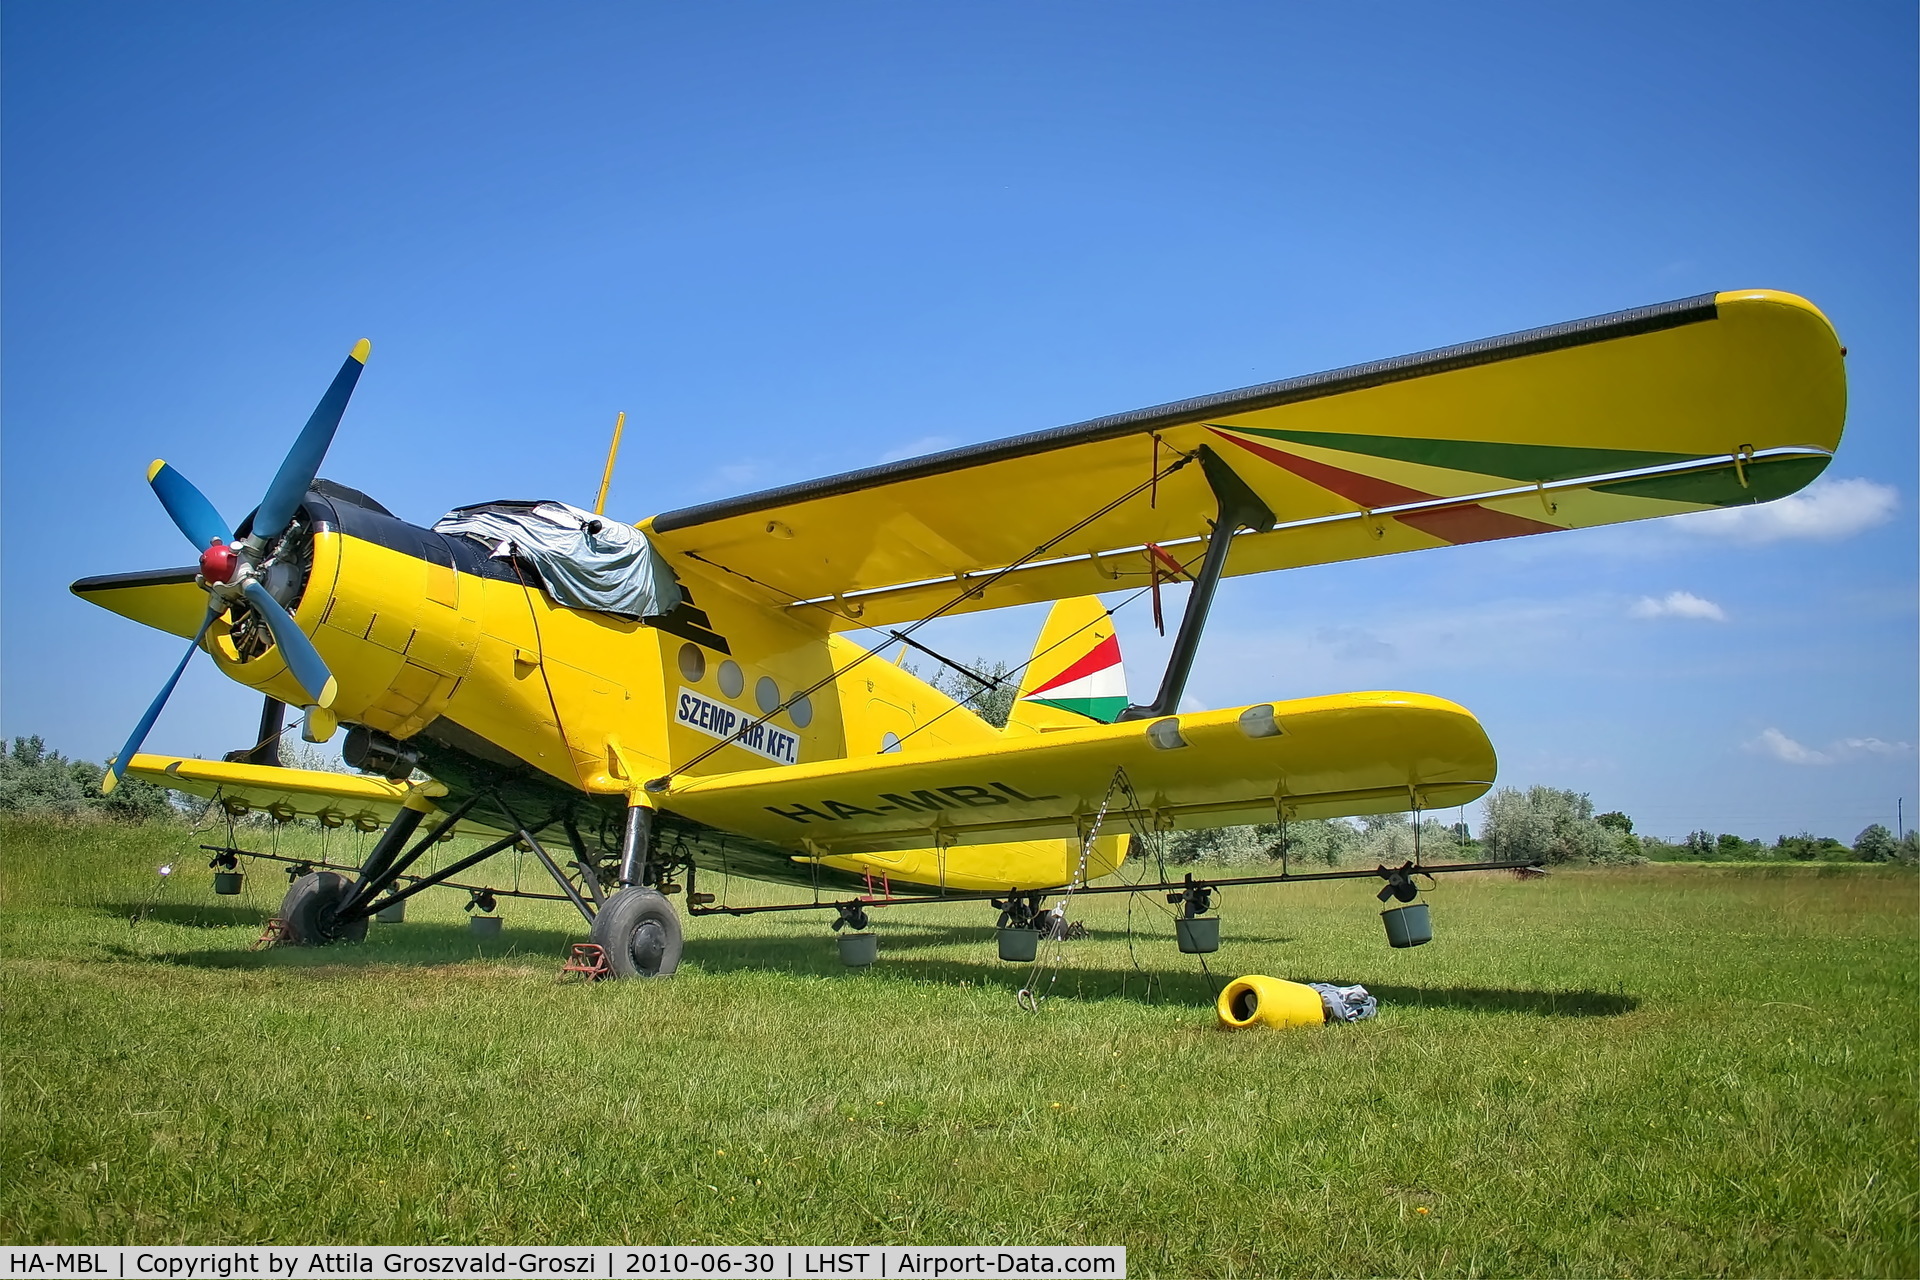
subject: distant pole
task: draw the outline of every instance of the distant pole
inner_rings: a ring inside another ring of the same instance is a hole
[[[623,431],[625,414],[622,410],[618,413],[610,447],[594,508],[594,515],[603,514]]]
[[[1903,840],[1904,838],[1904,830],[1903,811],[1904,797],[1897,799],[1897,817],[1898,837]]]

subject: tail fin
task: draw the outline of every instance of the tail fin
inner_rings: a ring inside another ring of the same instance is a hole
[[[1008,722],[1011,732],[1040,732],[1114,722],[1129,703],[1118,640],[1110,616],[1095,597],[1062,599],[1053,606],[1026,668]]]

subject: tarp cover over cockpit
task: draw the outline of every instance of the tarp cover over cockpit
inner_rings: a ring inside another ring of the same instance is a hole
[[[670,567],[641,531],[632,526],[561,502],[495,501],[453,510],[434,524],[434,532],[468,536],[487,545],[493,558],[508,559],[516,555],[534,565],[552,599],[563,606],[640,617],[669,614],[684,598]]]

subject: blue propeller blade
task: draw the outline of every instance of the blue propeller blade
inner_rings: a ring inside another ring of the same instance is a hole
[[[245,597],[265,619],[290,671],[307,695],[311,704],[326,708],[333,702],[337,689],[336,683],[325,663],[308,638],[285,610],[258,581],[249,579],[244,585]]]
[[[149,483],[175,524],[200,551],[205,551],[213,542],[231,543],[232,530],[208,499],[178,471],[162,460],[155,459],[148,471]]]
[[[215,605],[209,609],[189,647],[172,674],[140,720],[118,755],[114,758],[101,784],[102,792],[110,794],[118,784],[133,756],[137,753],[178,683],[188,663],[200,645],[209,627],[220,611],[219,605]]]
[[[254,516],[252,535],[269,541],[284,531],[313,483],[370,352],[370,343],[363,338],[353,349],[284,460]]]

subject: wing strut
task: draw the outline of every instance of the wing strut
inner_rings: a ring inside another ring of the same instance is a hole
[[[1234,536],[1241,528],[1264,533],[1276,527],[1277,519],[1267,505],[1209,445],[1197,449],[1204,475],[1217,501],[1219,510],[1200,570],[1195,578],[1158,693],[1152,704],[1129,706],[1118,718],[1122,721],[1169,716],[1177,710],[1205,625],[1216,586],[1225,569]]]
[[[224,759],[229,762],[247,763],[275,767],[284,767],[280,752],[281,737],[284,731],[284,719],[286,704],[269,695],[265,697],[255,744],[251,748],[226,753]]]

